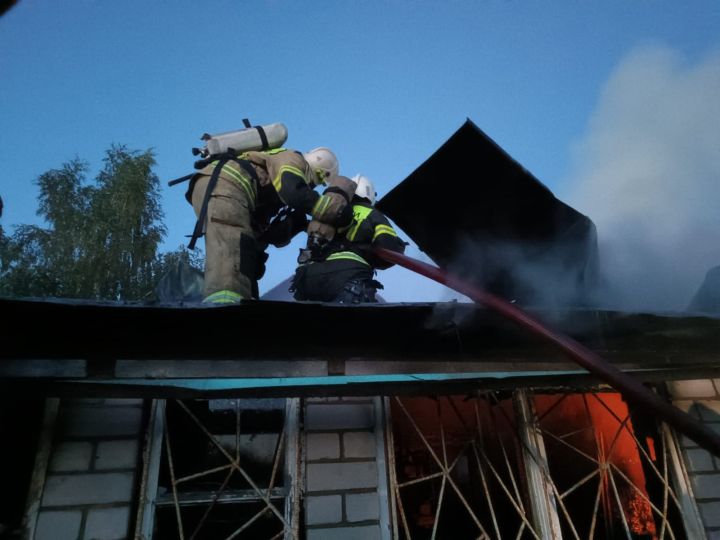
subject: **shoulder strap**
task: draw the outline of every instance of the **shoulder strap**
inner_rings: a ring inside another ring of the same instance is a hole
[[[194,249],[198,238],[202,236],[206,220],[208,203],[217,183],[220,173],[224,165],[229,161],[235,161],[249,175],[251,179],[258,186],[259,180],[257,173],[250,163],[246,160],[235,157],[234,153],[231,148],[226,154],[221,155],[217,162],[213,171],[204,196],[200,212],[188,245],[188,249]],[[188,178],[193,177],[192,173]],[[178,179],[176,183],[182,180]]]
[[[224,157],[218,161],[212,173],[206,190],[204,196],[200,212],[193,231],[188,247],[190,250],[194,250],[197,239],[203,235],[203,231],[206,219],[208,203],[216,185],[222,168],[230,158],[228,157]]]
[[[259,178],[254,168],[248,160],[232,157],[229,159],[235,162],[242,167],[245,171],[256,184],[257,186],[259,183]]]
[[[257,130],[261,140],[262,146],[262,150],[267,150],[269,147],[269,143],[265,132],[263,127],[259,125],[253,126],[250,122],[248,118],[243,118],[243,123],[246,128],[254,128]]]

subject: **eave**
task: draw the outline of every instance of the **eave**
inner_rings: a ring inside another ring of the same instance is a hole
[[[33,300],[0,299],[4,322],[0,331],[0,389],[15,394],[126,397],[242,397],[464,392],[479,388],[509,389],[520,386],[574,388],[598,384],[597,380],[552,348],[490,312],[473,304],[442,303],[367,305],[352,307],[318,303],[252,302],[221,308]],[[534,310],[531,314],[584,344],[616,366],[647,382],[720,376],[720,319],[674,314],[634,314],[608,311],[567,309],[562,311]]]

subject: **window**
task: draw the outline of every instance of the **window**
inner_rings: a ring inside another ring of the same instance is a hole
[[[650,417],[633,412],[618,393],[606,391],[579,393],[530,393],[520,390],[511,393],[483,392],[470,396],[438,396],[430,398],[388,398],[390,425],[389,439],[395,537],[408,539],[441,538],[629,538],[689,538],[696,525],[681,509],[692,503],[688,497],[674,439],[669,430]]]
[[[141,537],[157,539],[231,538],[242,537],[275,539],[297,538],[300,499],[297,494],[299,473],[297,446],[298,400],[263,399],[259,400],[190,400],[156,401],[147,449],[146,486],[139,527]]]
[[[592,392],[571,394],[536,394],[533,399],[537,415],[537,423],[542,433],[547,452],[549,470],[564,536],[586,538],[687,538],[682,525],[681,504],[674,488],[671,476],[669,445],[673,443],[652,418],[632,411],[617,392]]]

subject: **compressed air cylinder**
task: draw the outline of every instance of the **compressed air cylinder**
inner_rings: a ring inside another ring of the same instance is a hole
[[[214,135],[205,134],[200,138],[206,142],[204,155],[225,153],[231,148],[239,153],[247,151],[260,150],[264,149],[264,142],[261,133],[261,129],[264,133],[268,143],[265,148],[280,148],[288,138],[288,131],[285,125],[281,123],[274,123],[266,125],[246,128],[235,131],[227,132]]]

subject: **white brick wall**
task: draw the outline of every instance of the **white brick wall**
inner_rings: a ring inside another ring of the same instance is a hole
[[[306,453],[306,477],[305,486],[306,532],[308,540],[342,539],[347,540],[372,540],[381,538],[380,513],[381,498],[378,492],[380,474],[377,456],[376,420],[375,400],[371,398],[322,398],[306,400],[304,432]]]
[[[132,501],[135,494],[136,477],[139,472],[139,448],[141,437],[143,400],[94,400],[61,400],[52,449],[36,524],[34,540],[120,540],[129,537]]]
[[[308,525],[329,524],[342,522],[342,495],[331,495],[327,496],[308,496],[306,499],[306,521]]]
[[[371,525],[369,526],[345,527],[318,529],[308,529],[307,534],[307,540],[381,540],[380,527],[377,525]]]
[[[702,520],[709,538],[720,538],[720,460],[703,449],[699,448],[697,444],[683,436],[680,440],[683,455]],[[674,381],[667,384],[674,404],[713,429],[720,432],[720,379],[705,379],[701,380]]]
[[[39,513],[36,527],[35,538],[62,540],[76,540],[79,536],[83,515],[82,511],[78,510],[70,510],[60,511],[44,510]]]

